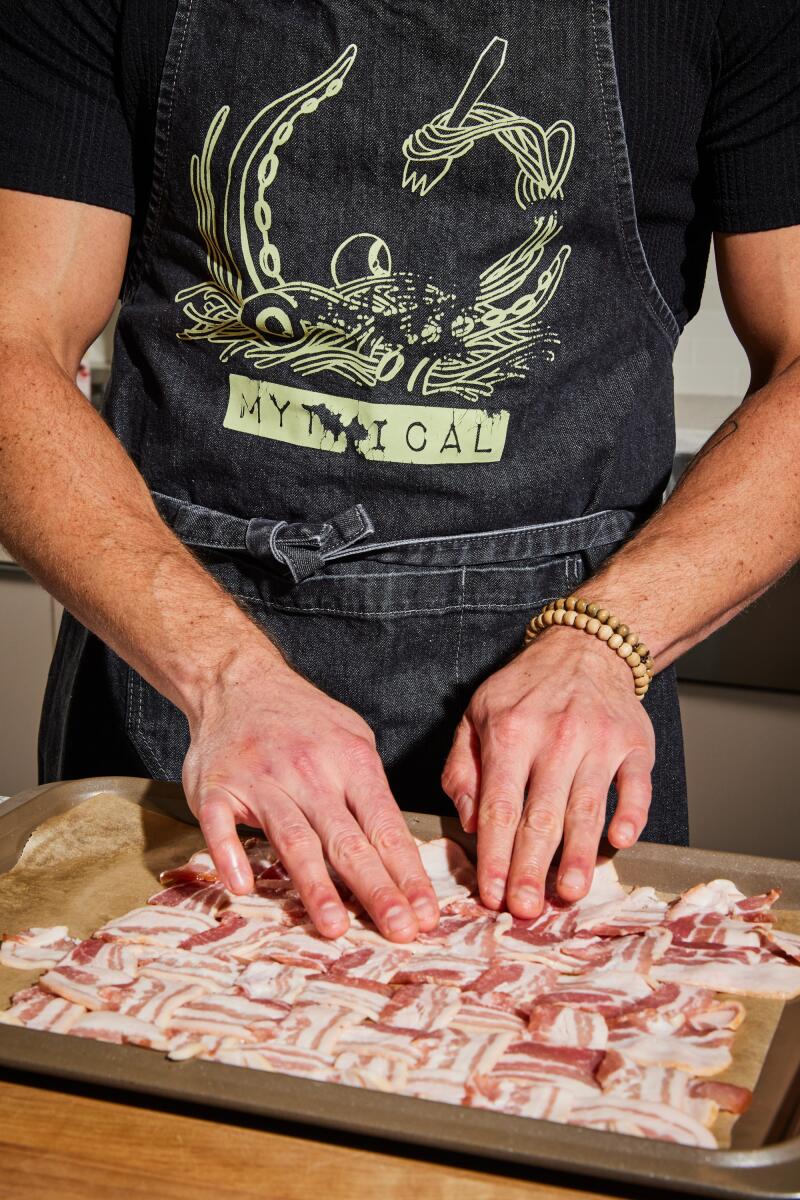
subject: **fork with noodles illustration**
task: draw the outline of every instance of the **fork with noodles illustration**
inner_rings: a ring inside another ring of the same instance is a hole
[[[468,154],[479,140],[494,136],[516,160],[518,172],[515,188],[517,202],[523,210],[532,203],[552,197],[563,197],[562,186],[571,166],[574,150],[574,129],[570,121],[557,121],[546,129],[534,121],[505,108],[484,102],[480,99],[504,66],[507,47],[506,39],[494,37],[479,56],[460,94],[452,107],[434,118],[405,139],[402,149],[405,159],[402,185],[425,197],[447,173],[454,160]],[[555,164],[550,151],[554,145],[559,148]]]

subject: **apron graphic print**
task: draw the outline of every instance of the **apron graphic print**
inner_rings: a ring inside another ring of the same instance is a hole
[[[526,239],[481,271],[472,298],[464,298],[461,278],[447,291],[418,271],[397,268],[385,238],[363,230],[346,237],[331,256],[329,282],[287,278],[273,231],[269,191],[280,167],[280,149],[289,141],[299,117],[311,117],[323,102],[336,99],[356,59],[357,46],[352,43],[326,71],[261,109],[242,132],[228,163],[224,195],[215,195],[211,174],[214,151],[231,110],[224,105],[211,120],[200,155],[191,156],[191,182],[210,278],[180,290],[175,297],[190,323],[177,337],[219,344],[221,362],[239,356],[261,372],[286,364],[298,381],[293,385],[231,373],[224,427],[299,446],[341,453],[350,448],[369,461],[451,464],[500,461],[505,444],[510,412],[485,407],[503,381],[524,379],[533,361],[553,361],[560,338],[541,317],[558,289],[572,248],[563,243],[536,275],[546,251],[562,231],[556,214],[535,216]],[[482,141],[494,138],[517,165],[513,199],[523,212],[545,199],[561,199],[574,154],[574,127],[563,119],[547,127],[482,99],[504,66],[507,41],[495,36],[483,50],[454,103],[406,137],[402,145],[404,168],[400,184],[429,205],[457,158],[479,153]],[[410,403],[382,402],[371,398],[387,383],[405,388]],[[418,403],[416,397],[452,397],[459,407]],[[324,391],[300,382],[320,378]],[[342,380],[349,381],[351,395],[339,395]],[[370,389],[370,400],[359,398],[359,389]]]

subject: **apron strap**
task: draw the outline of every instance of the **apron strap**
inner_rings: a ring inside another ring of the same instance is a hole
[[[359,504],[322,522],[294,522],[254,518],[247,520],[177,499],[158,492],[152,492],[153,499],[160,514],[184,543],[193,547],[248,554],[260,561],[285,567],[296,584],[319,572],[326,561],[374,532],[374,526],[364,506]]]

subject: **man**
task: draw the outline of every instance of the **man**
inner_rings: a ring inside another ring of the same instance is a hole
[[[800,416],[798,5],[721,0],[624,4],[597,0],[510,0],[505,6],[263,3],[59,0],[44,19],[31,0],[3,10],[4,143],[0,176],[0,538],[67,608],[44,708],[42,778],[112,771],[181,777],[226,884],[241,893],[253,882],[234,824],[261,825],[280,852],[319,930],[334,937],[348,921],[324,860],[352,886],[386,936],[407,941],[437,921],[433,894],[396,805],[435,807],[438,775],[466,830],[477,830],[481,898],[530,918],[541,910],[545,874],[563,837],[557,889],[567,901],[585,895],[608,805],[613,845],[688,837],[674,659],[762,592],[792,564],[800,545]],[[660,512],[673,452],[672,355],[681,328],[698,303],[711,228],[728,312],[753,365],[750,393]],[[72,385],[81,354],[106,323],[121,288],[122,303],[103,423]],[[598,606],[600,637],[554,624],[519,654],[524,628],[544,603],[576,593]]]

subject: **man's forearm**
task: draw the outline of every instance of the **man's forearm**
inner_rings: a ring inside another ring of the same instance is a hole
[[[142,478],[120,444],[45,346],[13,338],[0,343],[0,540],[59,601],[187,714],[200,703],[208,685],[251,655],[263,669],[284,664],[277,650],[162,522]]]
[[[651,650],[658,668],[663,668],[746,606],[789,569],[800,553],[800,359],[747,399],[710,439],[663,508],[581,588],[586,595],[601,602],[632,627]]]

